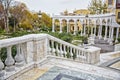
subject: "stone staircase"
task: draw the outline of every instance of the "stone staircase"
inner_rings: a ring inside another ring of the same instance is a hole
[[[92,45],[94,46],[102,48],[101,49],[101,53],[112,52],[114,51],[114,46],[113,45],[109,45],[109,41],[108,43],[107,40],[101,39],[97,39],[96,37],[95,42],[96,43]]]

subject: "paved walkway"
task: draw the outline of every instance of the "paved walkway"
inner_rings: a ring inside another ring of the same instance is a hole
[[[37,70],[39,71],[33,70],[32,70],[29,72],[27,72],[15,79],[14,80],[35,80],[39,77],[37,76],[42,76],[41,75],[37,73],[40,73],[40,70],[43,70],[43,75],[46,71],[47,70],[48,70],[53,67],[56,66],[72,70],[80,72],[87,73],[93,75],[101,76],[104,77],[109,78],[113,80],[120,80],[120,76],[119,73],[111,70],[98,67],[93,65],[85,64],[73,61],[66,59],[51,57],[52,58],[47,58],[49,59],[45,62],[46,63],[41,65],[41,63],[38,69]],[[33,73],[35,77],[36,76],[34,79],[30,78],[32,79],[29,78],[31,77],[27,75],[33,75]]]
[[[92,46],[100,47],[101,49],[101,53],[112,52],[114,51],[114,46],[113,45],[109,45],[109,44],[106,40],[100,39],[102,40],[96,39],[95,40],[95,44]]]

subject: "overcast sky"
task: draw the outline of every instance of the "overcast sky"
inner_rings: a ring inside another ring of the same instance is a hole
[[[76,9],[86,9],[87,8],[90,1],[91,0],[18,0],[24,2],[27,6],[29,9],[30,10],[37,11],[42,10],[40,11],[45,12],[49,14],[60,14],[58,13],[62,12],[67,9],[69,12],[70,12]]]

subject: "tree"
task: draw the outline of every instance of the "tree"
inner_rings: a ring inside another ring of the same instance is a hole
[[[25,15],[29,12],[26,5],[24,3],[18,2],[16,1],[12,7],[10,8],[10,12],[12,19],[13,17],[14,29],[14,33],[16,31],[16,27],[18,27],[19,23],[20,23],[24,20],[25,20],[27,15]]]
[[[43,24],[45,24],[45,26],[50,27],[52,26],[52,20],[50,16],[45,13],[42,13],[41,22]]]
[[[2,9],[3,10],[1,14],[3,15],[4,19],[5,26],[4,24],[5,28],[5,30],[8,34],[9,30],[9,17],[8,19],[9,15],[9,10],[10,6],[13,1],[14,0],[0,0],[0,4]]]
[[[107,7],[106,3],[101,0],[91,0],[90,4],[88,5],[88,9],[90,12],[90,14],[96,14],[107,13]]]

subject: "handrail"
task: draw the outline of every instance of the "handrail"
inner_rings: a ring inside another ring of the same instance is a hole
[[[0,76],[0,80],[9,78],[12,74],[10,74],[10,72],[15,70],[17,71],[19,69],[19,71],[23,71],[22,70],[27,68],[29,70],[28,65],[31,66],[30,68],[34,67],[34,65],[40,64],[38,63],[43,59],[47,57],[47,55],[52,55],[52,53],[55,57],[55,51],[59,52],[60,55],[62,55],[58,57],[63,57],[63,52],[64,53],[69,54],[73,57],[74,55],[72,54],[75,54],[77,58],[77,60],[84,63],[88,63],[93,64],[99,62],[99,58],[100,48],[96,48],[96,50],[91,49],[87,49],[79,47],[69,43],[57,38],[52,36],[48,34],[29,34],[31,35],[27,35],[19,37],[12,38],[1,40],[0,41],[0,56],[1,54],[1,50],[2,48],[6,48],[7,51],[6,52],[7,57],[4,62],[4,64],[0,57],[0,75],[4,75],[2,76]],[[13,59],[12,52],[12,48],[15,44],[16,48],[16,54],[14,58]],[[56,42],[57,43],[51,46],[53,47],[50,47],[50,41],[54,42],[52,43]],[[51,54],[47,54],[50,52],[49,49],[50,48],[54,51],[51,51]],[[69,47],[69,51],[67,51],[66,47]],[[23,68],[19,68],[20,67],[24,67]],[[7,77],[4,76],[7,75]],[[54,47],[55,46],[57,47]]]

